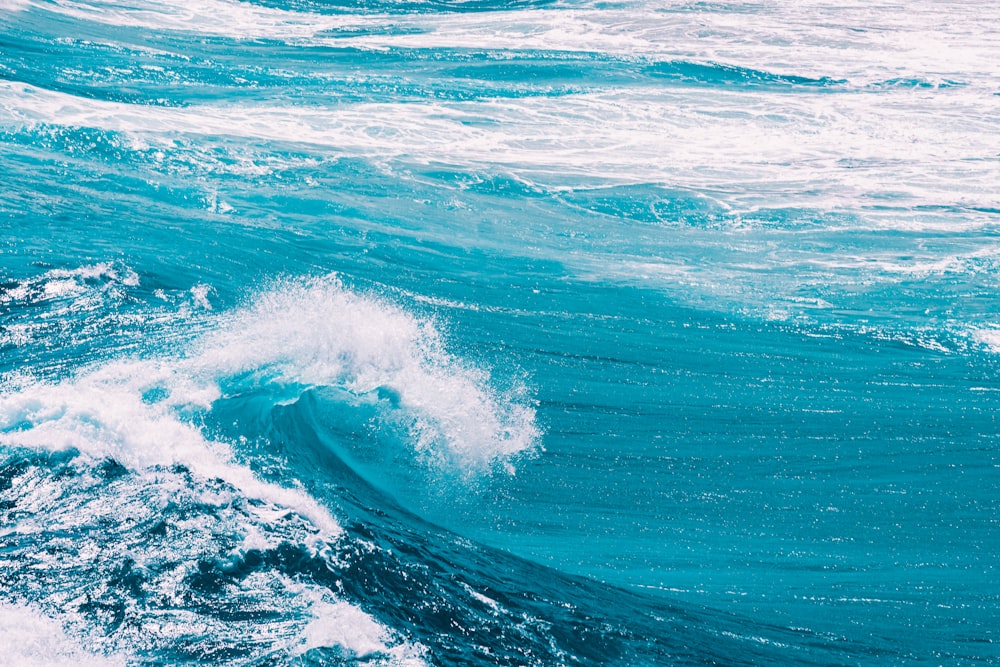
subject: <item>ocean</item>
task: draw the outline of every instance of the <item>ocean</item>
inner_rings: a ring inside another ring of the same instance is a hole
[[[0,0],[0,664],[22,666],[595,665],[1000,665],[1000,6],[983,0],[886,2],[613,0]]]

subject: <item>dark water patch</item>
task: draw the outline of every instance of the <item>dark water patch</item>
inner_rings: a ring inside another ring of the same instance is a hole
[[[48,518],[59,520],[63,530],[34,532],[29,542],[0,541],[1,579],[9,597],[38,606],[107,650],[126,650],[144,662],[168,661],[238,665],[256,664],[267,655],[269,665],[296,664],[295,635],[311,617],[288,581],[355,603],[398,635],[423,645],[432,664],[553,664],[567,659],[577,664],[751,664],[778,659],[808,665],[810,649],[770,650],[750,642],[746,620],[633,593],[562,574],[471,543],[393,509],[362,484],[343,489],[321,474],[304,478],[315,491],[336,492],[331,500],[347,514],[346,535],[319,552],[308,545],[315,530],[291,513],[279,521],[261,522],[233,487],[213,481],[219,496],[212,512],[192,501],[204,492],[199,476],[162,469],[99,481],[87,475],[90,462],[73,460],[74,475],[54,475],[45,458],[7,449],[7,465],[20,465],[21,488],[0,491],[0,500],[20,506],[22,517],[34,511],[32,489],[56,490],[59,495],[45,509]],[[241,535],[251,528],[266,536],[270,544],[241,550]],[[107,504],[126,503],[132,512],[104,514]],[[167,493],[175,496],[174,506],[156,507]],[[315,657],[337,655],[341,648],[319,649]],[[787,633],[753,624],[753,633]],[[105,515],[105,522],[94,524],[95,511]]]
[[[1000,215],[1000,208],[986,207],[972,207],[968,210],[970,210],[982,213],[986,213],[992,215]]]
[[[585,664],[711,664],[715,659],[736,664],[758,664],[763,654],[740,640],[721,638],[746,635],[725,629],[743,621],[729,616],[706,622],[706,610],[682,609],[664,601],[604,587],[586,579],[570,578],[484,548],[424,524],[367,484],[355,477],[300,410],[282,408],[267,439],[269,452],[284,452],[296,474],[319,493],[335,499],[341,515],[358,519],[345,525],[357,546],[342,554],[333,573],[325,564],[288,545],[271,554],[256,554],[234,568],[239,577],[272,563],[338,587],[352,599],[366,599],[365,608],[397,628],[404,628],[430,650],[435,664],[534,664],[556,659]],[[530,591],[509,583],[535,581]],[[783,658],[795,663],[808,658],[794,653]],[[233,412],[227,408],[217,418],[225,423]],[[805,638],[817,647],[825,644],[819,637]],[[709,637],[698,637],[709,626]]]

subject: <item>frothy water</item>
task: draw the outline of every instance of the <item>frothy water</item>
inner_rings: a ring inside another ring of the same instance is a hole
[[[6,647],[5,658],[9,664],[21,667],[47,666],[60,667],[68,667],[72,665],[81,665],[85,667],[112,667],[126,664],[124,659],[103,656],[88,652],[81,648],[79,644],[65,634],[60,624],[28,608],[6,604],[0,611],[0,633],[8,643]]]
[[[172,0],[0,0],[0,626],[11,664],[179,665],[474,664],[996,664],[1000,601],[995,591],[1000,327],[997,304],[1000,155],[997,8],[985,2],[804,3],[326,0],[179,3]]]
[[[225,319],[222,326],[196,345],[197,352],[184,363],[221,378],[254,374],[257,378],[240,381],[341,389],[357,402],[384,402],[389,419],[405,422],[414,455],[444,465],[475,468],[534,448],[539,437],[533,409],[523,401],[524,388],[511,390],[505,396],[492,389],[489,375],[474,365],[450,354],[433,322],[419,319],[391,304],[348,291],[333,277],[302,284],[284,285],[257,298],[249,307]]]

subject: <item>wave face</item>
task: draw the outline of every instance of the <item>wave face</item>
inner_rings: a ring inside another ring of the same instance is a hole
[[[0,646],[13,665],[765,665],[1000,664],[1000,427],[1000,135],[995,2],[862,3],[497,0],[0,0]]]

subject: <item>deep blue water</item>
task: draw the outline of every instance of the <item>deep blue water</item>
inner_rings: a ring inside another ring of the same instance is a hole
[[[1000,11],[990,2],[841,3],[632,1],[0,0],[0,662],[12,665],[1000,665],[1000,31]]]

